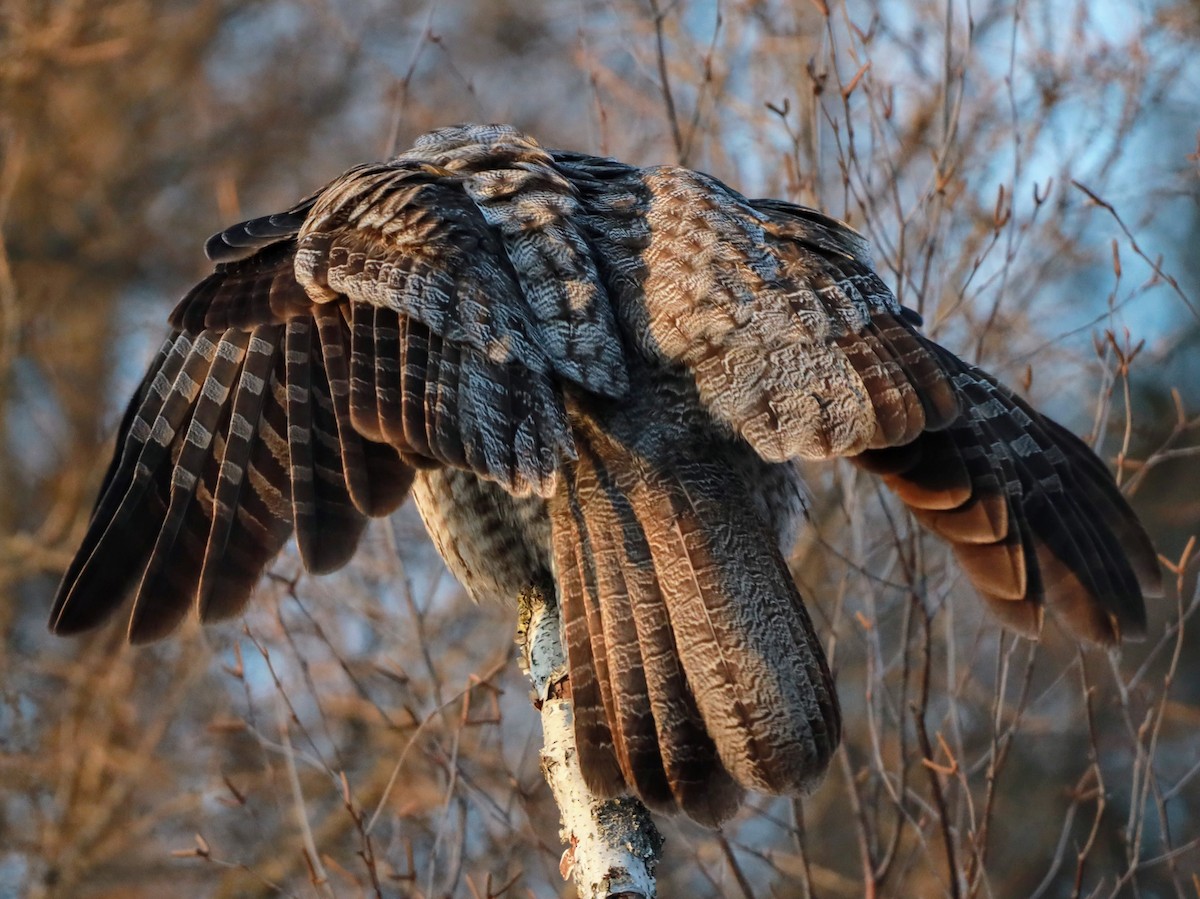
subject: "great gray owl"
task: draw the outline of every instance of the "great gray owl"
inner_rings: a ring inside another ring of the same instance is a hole
[[[830,671],[784,558],[804,511],[795,460],[844,456],[882,477],[922,524],[946,540],[990,609],[1019,633],[1037,634],[1047,609],[1080,637],[1108,644],[1145,627],[1143,596],[1159,592],[1160,574],[1152,546],[1103,464],[1085,444],[982,372],[926,338],[870,267],[865,241],[850,228],[810,209],[772,200],[749,200],[709,176],[678,167],[639,168],[574,152],[549,151],[508,126],[464,126],[435,131],[389,162],[356,167],[286,212],[238,224],[208,241],[215,271],[187,294],[171,315],[172,329],[128,408],[89,530],[58,591],[51,627],[68,634],[96,625],[132,595],[130,640],[149,641],[171,632],[193,603],[205,622],[234,615],[293,531],[306,568],[325,573],[349,561],[368,518],[392,512],[410,492],[447,565],[476,598],[510,599],[530,584],[555,593],[561,606],[582,770],[598,793],[630,788],[648,804],[713,824],[734,813],[745,790],[802,793],[822,773],[840,737],[839,710]]]

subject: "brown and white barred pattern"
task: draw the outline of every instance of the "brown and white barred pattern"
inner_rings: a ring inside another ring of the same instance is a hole
[[[1107,643],[1144,628],[1143,596],[1159,592],[1159,572],[1152,546],[1103,465],[1084,444],[989,377],[925,338],[869,266],[867,246],[853,230],[812,210],[773,200],[749,200],[709,176],[674,167],[643,169],[576,153],[550,151],[506,126],[465,126],[432,132],[391,162],[357,167],[284,213],[236,225],[208,241],[216,271],[185,296],[170,318],[173,330],[131,403],[87,534],[60,587],[51,625],[64,634],[91,627],[132,597],[129,638],[142,642],[168,634],[193,603],[204,621],[238,613],[262,571],[294,531],[306,567],[327,572],[349,561],[368,518],[394,510],[412,490],[428,529],[450,568],[476,597],[509,598],[531,584],[555,590],[562,609],[581,761],[596,791],[631,788],[651,805],[715,824],[736,811],[745,789],[799,794],[819,778],[839,740],[840,720],[832,676],[783,557],[804,512],[795,460],[846,456],[882,476],[923,525],[949,541],[980,594],[1005,624],[1034,636],[1047,608],[1082,637]]]

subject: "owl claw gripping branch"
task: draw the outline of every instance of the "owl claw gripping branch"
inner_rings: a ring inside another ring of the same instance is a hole
[[[1022,634],[1037,635],[1047,611],[1081,638],[1108,644],[1145,628],[1143,597],[1160,591],[1159,572],[1151,544],[1102,463],[1082,442],[987,375],[926,338],[869,266],[867,245],[854,231],[812,210],[773,200],[749,200],[710,177],[677,167],[640,168],[573,152],[550,151],[508,126],[464,126],[432,132],[390,162],[358,166],[286,212],[236,225],[208,241],[214,272],[187,294],[170,318],[172,330],[129,406],[90,526],[56,596],[51,627],[64,634],[91,628],[131,599],[129,638],[142,642],[167,635],[193,605],[206,622],[238,613],[263,570],[294,532],[302,561],[311,571],[330,571],[349,561],[369,516],[387,515],[411,493],[445,562],[474,596],[510,600],[530,585],[556,595],[561,606],[581,765],[592,788],[603,795],[630,788],[648,804],[714,825],[735,812],[745,790],[799,794],[820,778],[840,737],[839,707],[825,656],[784,559],[804,512],[796,460],[844,456],[882,478],[923,525],[950,543],[963,569],[997,618]]]

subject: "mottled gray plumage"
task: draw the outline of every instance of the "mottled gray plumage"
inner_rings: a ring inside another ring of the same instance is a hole
[[[174,309],[170,336],[131,403],[89,530],[59,589],[51,625],[64,634],[95,625],[132,595],[131,640],[161,638],[195,604],[204,621],[235,614],[293,530],[307,568],[327,572],[350,559],[368,517],[388,514],[412,492],[432,538],[451,569],[476,598],[510,599],[530,584],[554,591],[561,602],[580,757],[593,788],[608,793],[628,785],[650,804],[715,824],[735,812],[745,789],[798,794],[819,778],[838,742],[840,723],[833,678],[784,558],[804,512],[795,460],[845,456],[884,477],[921,523],[950,542],[968,575],[1000,619],[1023,633],[1037,634],[1046,608],[1083,637],[1107,643],[1144,627],[1143,595],[1159,591],[1159,571],[1150,543],[1104,467],[1085,445],[983,373],[925,338],[869,266],[867,246],[854,231],[814,211],[773,200],[748,200],[709,176],[676,167],[642,169],[578,153],[548,151],[507,126],[466,126],[433,132],[390,162],[357,167],[286,212],[231,227],[206,245],[217,268]]]

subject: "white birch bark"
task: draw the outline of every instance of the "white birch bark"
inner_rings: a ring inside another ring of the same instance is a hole
[[[522,663],[533,685],[535,704],[540,707],[543,727],[542,771],[555,797],[562,819],[561,839],[568,844],[559,866],[564,879],[574,877],[580,899],[650,899],[656,895],[654,871],[659,859],[662,840],[645,806],[634,797],[598,798],[587,789],[579,764],[574,735],[572,701],[561,687],[568,676],[557,605],[532,588],[520,595],[520,622],[518,632]]]

